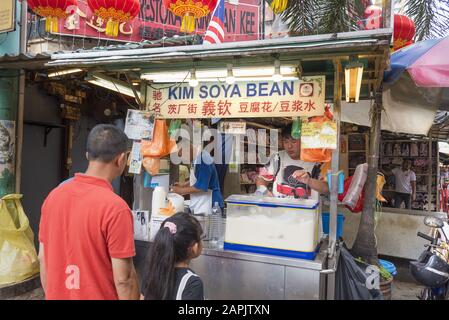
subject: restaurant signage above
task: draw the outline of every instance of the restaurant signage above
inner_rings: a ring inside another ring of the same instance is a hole
[[[237,82],[233,84],[228,84],[224,82],[204,82],[193,88],[187,82],[181,85],[153,84],[147,89],[147,109],[152,112],[158,117],[170,119],[179,118],[235,118],[258,117],[309,117],[323,114],[325,105],[325,76],[315,76],[311,77],[304,77],[300,80],[287,80],[278,82],[266,81],[257,81]]]
[[[87,5],[87,0],[78,0],[78,7],[71,8],[73,13],[64,20],[60,20],[60,33],[65,35],[99,39],[111,39],[119,41],[134,42],[139,42],[143,40],[154,40],[177,35],[185,35],[180,31],[181,21],[181,17],[175,15],[163,6],[162,0],[140,0],[141,9],[138,16],[129,22],[121,23],[119,27],[119,34],[117,38],[112,38],[105,35],[107,21],[94,14]],[[224,42],[246,41],[251,40],[257,40],[259,36],[259,4],[258,0],[241,0],[238,5],[225,2],[224,32],[225,32]],[[196,21],[196,33],[203,36],[210,20],[210,15],[199,19]]]

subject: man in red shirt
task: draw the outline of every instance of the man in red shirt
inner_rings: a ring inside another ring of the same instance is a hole
[[[43,204],[39,231],[41,274],[42,285],[47,299],[56,299],[60,300],[77,299],[83,300],[92,299],[100,300],[131,299],[139,299],[138,281],[132,258],[135,254],[132,214],[126,202],[113,192],[111,182],[123,173],[127,160],[127,137],[122,131],[111,125],[97,125],[90,133],[87,140],[87,156],[89,163],[87,171],[83,174],[77,173],[74,178],[60,185],[50,193]]]

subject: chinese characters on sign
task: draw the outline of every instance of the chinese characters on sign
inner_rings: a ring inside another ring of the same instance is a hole
[[[190,87],[187,83],[180,86],[167,87],[167,84],[153,84],[147,90],[147,110],[161,118],[234,118],[257,117],[283,117],[300,116],[309,117],[323,114],[325,102],[325,76],[316,76],[312,77],[305,77],[301,80],[291,80],[278,82],[262,81],[243,82],[232,84],[213,82],[203,83],[196,87]]]
[[[164,37],[171,37],[175,35],[184,35],[180,32],[181,18],[166,10],[161,0],[140,0],[141,8],[139,15],[132,21],[120,24],[119,29],[119,36],[115,40],[140,42],[142,40],[148,40],[161,39]],[[224,23],[225,35],[225,41],[236,41],[257,40],[259,31],[259,4],[258,0],[240,0],[239,5],[235,5],[225,2],[225,19]],[[96,38],[109,38],[105,34],[107,21],[92,13],[88,6],[86,0],[78,0],[78,8],[74,10],[72,15],[68,16],[66,20],[61,22],[64,28],[60,28],[62,34],[73,35]],[[200,36],[204,34],[210,20],[210,16],[198,19],[196,27],[197,32]]]

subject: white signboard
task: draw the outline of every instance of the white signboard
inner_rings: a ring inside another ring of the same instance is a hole
[[[0,33],[9,32],[14,30],[15,16],[16,0],[0,0]]]
[[[149,241],[149,228],[150,220],[149,211],[141,210],[135,210],[134,212],[133,210],[134,226],[134,239],[136,240],[145,241]]]
[[[135,110],[129,109],[127,115],[124,132],[127,135],[129,139],[135,140],[148,139],[151,141],[154,127],[154,117],[148,112],[143,111],[139,110]]]
[[[337,149],[337,126],[336,122],[331,120],[323,122],[310,122],[306,119],[303,119],[301,131],[301,148],[304,149],[322,148],[325,149]]]
[[[129,173],[135,174],[139,174],[141,173],[142,161],[142,157],[140,151],[141,147],[141,143],[139,142],[134,141],[133,144],[130,156]]]
[[[325,98],[325,76],[315,76],[311,77],[304,77],[300,80],[287,80],[278,82],[268,81],[258,81],[238,82],[231,84],[216,82],[204,82],[195,87],[191,87],[186,83],[176,86],[169,87],[165,84],[152,84],[147,91],[147,110],[162,118],[235,118],[258,117],[307,117],[320,115],[324,114]]]
[[[242,135],[246,134],[246,122],[237,122],[221,121],[219,124],[219,131],[222,133],[231,134]]]

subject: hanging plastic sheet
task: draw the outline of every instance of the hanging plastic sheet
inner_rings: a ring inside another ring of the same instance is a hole
[[[383,300],[382,292],[378,289],[368,289],[370,281],[370,275],[361,268],[357,263],[354,258],[343,245],[340,249],[340,256],[337,269],[336,276],[335,296],[336,300]]]

